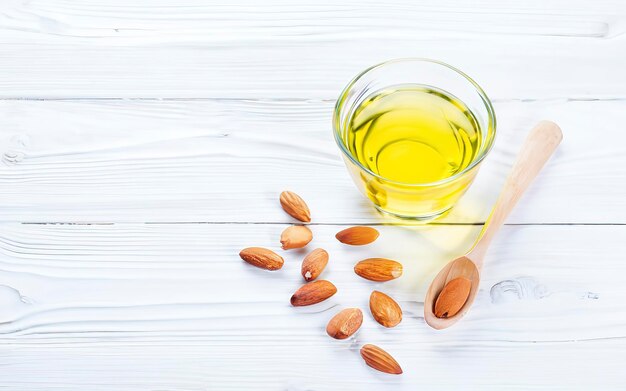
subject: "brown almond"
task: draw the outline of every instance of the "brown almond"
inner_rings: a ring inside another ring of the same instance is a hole
[[[364,278],[369,280],[382,282],[383,281],[387,281],[395,279],[401,276],[403,268],[401,264],[393,260],[382,258],[369,258],[357,263],[354,268],[355,273]]]
[[[471,281],[464,277],[457,277],[457,278],[450,280],[444,287],[438,296],[435,305],[435,316],[439,318],[448,318],[457,314],[464,305],[468,298],[471,290]]]
[[[298,225],[287,227],[281,234],[280,241],[283,249],[287,250],[288,249],[301,248],[305,246],[312,240],[313,236],[311,230],[305,226]]]
[[[290,301],[293,306],[306,306],[318,303],[323,301],[334,295],[337,291],[337,288],[330,282],[326,280],[320,280],[316,281],[310,282],[300,287],[292,296]]]
[[[348,308],[339,312],[331,319],[327,325],[326,330],[330,337],[341,340],[349,337],[356,333],[361,326],[363,321],[363,315],[361,310],[357,308]]]
[[[379,371],[391,374],[402,374],[403,372],[397,361],[387,352],[377,346],[370,344],[366,344],[361,348],[360,353],[366,364],[371,367]]]
[[[322,272],[328,263],[329,257],[328,253],[324,249],[318,248],[307,254],[302,263],[301,269],[301,273],[304,279],[308,282],[316,279]]]
[[[310,211],[306,203],[300,196],[293,192],[289,191],[283,191],[280,195],[280,202],[283,209],[291,216],[303,222],[310,222],[311,220]]]
[[[357,246],[360,245],[365,245],[373,242],[379,237],[379,232],[375,229],[371,227],[365,226],[354,226],[341,231],[336,234],[336,239],[345,244]]]
[[[271,250],[259,247],[250,247],[242,250],[239,254],[242,259],[248,263],[254,266],[265,269],[270,270],[276,270],[281,269],[284,263],[283,258]]]
[[[369,302],[372,315],[377,322],[383,326],[388,328],[397,326],[402,321],[402,309],[390,296],[378,291],[373,291],[370,296],[370,300]]]

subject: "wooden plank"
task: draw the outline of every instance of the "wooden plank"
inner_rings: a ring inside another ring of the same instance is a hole
[[[1,101],[0,109],[0,220],[37,222],[290,222],[276,200],[281,190],[290,189],[300,193],[311,206],[315,223],[373,223],[385,221],[356,190],[347,174],[333,139],[330,125],[333,102],[304,100],[259,101],[223,100],[196,101]],[[483,165],[476,183],[444,222],[482,222],[488,214],[522,141],[530,128],[540,119],[551,119],[562,125],[564,140],[559,150],[510,218],[509,223],[626,223],[626,155],[624,133],[617,124],[626,122],[623,101],[576,101],[552,100],[533,102],[497,102],[498,134],[494,149]]]
[[[164,2],[129,3],[122,0],[81,4],[55,1],[10,2],[0,5],[0,98],[142,97],[155,98],[301,98],[334,99],[353,76],[370,65],[397,57],[432,57],[456,65],[471,75],[496,99],[575,97],[580,98],[624,98],[626,50],[623,20],[626,10],[622,1],[556,2],[551,6],[537,0],[514,6],[492,0],[460,6],[455,1],[428,6],[402,1],[369,4],[354,0],[340,3],[311,1],[294,3],[278,1],[261,5],[249,0],[215,6],[200,0],[187,0],[172,8]]]
[[[276,248],[282,224],[185,224],[33,225],[0,223],[0,368],[0,384],[10,389],[102,389],[113,386],[138,389],[314,389],[415,389],[416,384],[428,387],[498,389],[515,386],[551,389],[592,388],[617,389],[626,381],[621,365],[626,357],[626,324],[623,277],[626,265],[615,257],[625,251],[626,226],[505,226],[487,257],[482,286],[470,315],[454,328],[439,333],[423,324],[421,302],[428,282],[445,260],[468,249],[480,226],[380,226],[381,236],[375,244],[357,249],[339,244],[332,235],[343,226],[312,226],[316,238],[308,247],[324,247],[332,256],[324,277],[338,285],[338,295],[314,307],[291,308],[287,299],[300,283],[299,266],[303,251],[282,252],[286,260],[283,270],[272,273],[254,269],[236,256],[242,246],[261,245]],[[366,256],[387,256],[403,262],[406,271],[400,279],[387,283],[370,283],[352,273],[353,263]],[[334,312],[345,306],[360,306],[366,311],[364,326],[354,339],[341,343],[324,335],[324,325]],[[404,320],[396,329],[384,329],[372,321],[367,310],[367,298],[372,289],[383,290],[397,299],[404,309]],[[358,358],[358,347],[364,343],[376,343],[394,353],[406,372],[398,378],[373,373]]]
[[[623,135],[626,50],[624,1],[530,0],[518,4],[481,0],[466,4],[451,0],[428,4],[404,0],[380,3],[312,1],[305,2],[237,0],[217,5],[202,0],[98,1],[38,0],[0,3],[0,388],[26,390],[178,389],[332,390],[501,389],[621,389],[626,381],[626,320],[623,252],[626,223],[626,177]],[[350,184],[331,136],[330,117],[334,100],[347,81],[367,66],[393,57],[428,56],[455,64],[473,76],[495,100],[499,126],[498,141],[472,190],[440,226],[380,225],[381,239],[367,248],[345,248],[332,235],[347,224],[389,222],[376,214]],[[453,329],[437,333],[423,324],[421,302],[428,282],[445,261],[466,250],[477,234],[528,128],[544,117],[560,123],[566,136],[560,151],[508,221],[512,224],[503,229],[488,257],[477,302],[468,317]],[[236,256],[240,248],[256,244],[277,249],[279,233],[290,221],[278,206],[276,194],[287,187],[302,194],[313,208],[315,241],[309,247],[323,246],[332,257],[324,276],[340,287],[337,296],[314,307],[293,309],[286,300],[300,284],[299,263],[305,252],[287,252],[285,269],[273,274],[250,268]],[[386,284],[371,284],[352,274],[355,261],[374,255],[396,258],[406,265],[403,278]],[[400,301],[406,317],[398,328],[384,331],[367,314],[367,298],[372,289],[384,290]],[[361,306],[366,313],[364,326],[354,339],[338,343],[324,335],[324,325],[343,306]],[[362,343],[376,343],[393,353],[406,371],[400,378],[376,374],[362,363],[357,352]],[[24,224],[20,222],[94,222],[107,224]],[[204,222],[200,224],[147,224],[143,222]]]
[[[69,346],[44,344],[25,348],[5,348],[0,356],[4,371],[0,375],[5,388],[34,391],[55,389],[72,390],[106,390],[110,389],[203,391],[208,390],[340,390],[413,390],[418,386],[441,390],[476,389],[494,391],[524,389],[542,390],[603,389],[620,390],[624,381],[622,366],[626,345],[622,340],[596,341],[566,344],[532,343],[507,347],[465,343],[457,349],[444,345],[412,345],[412,350],[394,351],[405,367],[405,373],[399,377],[375,373],[361,363],[357,348],[334,341],[319,342],[324,336],[307,337],[312,342],[295,350],[269,344],[265,346],[251,345],[223,346],[213,343],[175,341],[171,343],[152,342],[125,345],[118,343],[84,344],[79,342]]]

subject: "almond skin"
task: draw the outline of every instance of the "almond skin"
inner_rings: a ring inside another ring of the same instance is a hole
[[[341,231],[336,234],[336,239],[345,244],[357,246],[361,245],[365,245],[373,242],[379,237],[379,232],[375,229],[371,227],[363,226],[354,226]]]
[[[310,222],[311,220],[310,210],[304,200],[298,195],[290,191],[283,191],[280,195],[280,202],[282,207],[285,211],[287,213],[294,218],[303,222]]]
[[[276,270],[281,269],[284,263],[283,258],[274,252],[270,250],[264,248],[258,247],[250,247],[242,250],[239,254],[242,259],[248,263],[254,266],[268,270]]]
[[[304,279],[308,282],[316,279],[322,272],[328,263],[329,255],[324,249],[318,248],[309,253],[304,259],[302,263],[301,269],[301,273]]]
[[[363,315],[361,310],[357,308],[348,308],[339,312],[331,319],[327,325],[326,330],[330,337],[341,340],[348,338],[358,331],[362,324],[363,320]]]
[[[360,353],[366,364],[371,367],[379,371],[391,374],[402,374],[403,372],[396,360],[387,352],[377,346],[370,344],[366,344],[361,348]]]
[[[297,248],[301,248],[307,245],[312,239],[313,235],[309,228],[305,226],[295,225],[297,226],[291,226],[286,228],[281,234],[280,242],[284,250]]]
[[[326,280],[320,280],[316,281],[310,282],[300,287],[292,296],[290,301],[293,306],[306,306],[318,303],[323,301],[334,295],[337,291],[337,288],[330,282]]]
[[[357,263],[354,268],[355,273],[364,278],[372,281],[376,281],[380,282],[392,280],[401,276],[403,268],[401,264],[393,260],[382,258],[369,258]]]
[[[383,326],[389,328],[397,326],[402,321],[402,309],[390,296],[378,291],[373,291],[370,296],[370,308],[372,315],[377,322]]]
[[[439,318],[447,318],[456,315],[464,305],[468,298],[471,290],[471,281],[464,277],[457,277],[446,284],[438,296],[435,305],[435,316]]]

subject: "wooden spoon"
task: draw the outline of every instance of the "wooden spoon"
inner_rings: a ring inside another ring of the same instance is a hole
[[[522,195],[553,153],[562,139],[562,133],[560,129],[555,123],[548,121],[542,121],[531,130],[504,185],[500,195],[475,244],[466,254],[451,261],[439,272],[432,282],[427,292],[424,304],[424,317],[427,324],[436,329],[443,329],[452,325],[462,318],[472,305],[479,287],[480,279],[480,271],[486,251],[494,236]],[[443,287],[451,280],[458,277],[465,277],[471,281],[471,289],[467,300],[459,312],[449,318],[437,318],[434,313],[434,304]]]

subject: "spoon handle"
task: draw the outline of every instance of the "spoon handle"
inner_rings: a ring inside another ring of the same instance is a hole
[[[480,234],[474,246],[467,255],[480,268],[485,254],[491,241],[518,201],[558,146],[562,139],[561,129],[555,123],[548,121],[541,121],[531,130],[520,151],[495,205]]]

